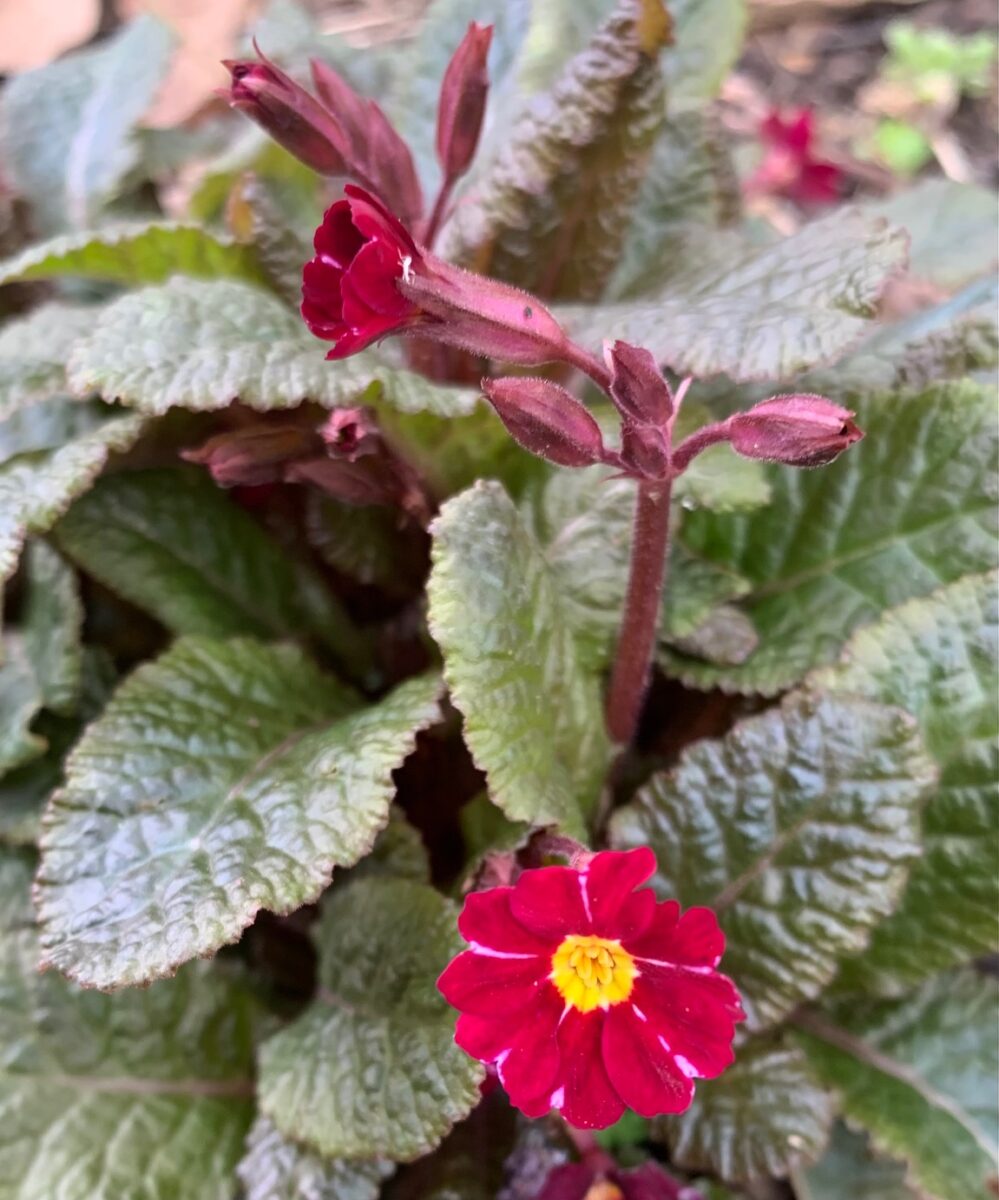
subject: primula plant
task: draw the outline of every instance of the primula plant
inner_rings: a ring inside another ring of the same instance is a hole
[[[151,16],[3,86],[0,101],[0,563],[7,586],[0,681],[0,1200],[684,1200],[987,1199],[997,1186],[997,650],[994,197],[932,179],[913,193],[838,206],[844,179],[815,152],[810,114],[770,116],[763,162],[741,182],[713,99],[739,51],[741,0],[434,0],[413,38],[364,50],[321,34],[302,10],[276,3],[219,72],[220,96],[199,120],[173,130],[140,126],[174,55],[171,31]],[[741,196],[777,192],[800,216],[789,237],[742,216]]]

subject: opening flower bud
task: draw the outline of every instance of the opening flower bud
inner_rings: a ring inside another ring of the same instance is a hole
[[[607,456],[599,426],[584,406],[562,387],[545,379],[509,377],[482,380],[483,391],[513,438],[528,451],[558,465],[573,467],[582,467],[605,460]]]
[[[644,424],[662,426],[671,418],[674,408],[672,393],[661,373],[654,357],[648,350],[634,346],[622,341],[615,341],[604,345],[604,359],[611,373],[610,391],[615,404],[625,418]]]
[[[664,479],[668,473],[670,464],[669,446],[666,433],[660,428],[650,425],[641,425],[625,419],[622,429],[621,454],[622,463],[628,471],[647,479]]]
[[[492,26],[483,27],[472,22],[451,60],[443,78],[438,111],[437,136],[437,156],[447,179],[456,179],[468,170],[477,148],[484,116],[489,85],[487,59],[493,31]]]
[[[735,450],[742,456],[801,467],[816,467],[829,463],[864,435],[852,420],[855,414],[820,396],[804,394],[773,397],[758,404],[746,412],[733,415],[726,424],[728,439]]]

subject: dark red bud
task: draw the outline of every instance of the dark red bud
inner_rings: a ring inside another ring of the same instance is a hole
[[[437,137],[437,156],[447,179],[455,179],[467,171],[476,151],[482,127],[489,86],[487,59],[493,31],[492,25],[483,27],[472,22],[451,60],[443,77],[438,110]]]
[[[801,467],[814,467],[828,464],[851,445],[863,438],[863,433],[853,422],[854,413],[839,406],[820,396],[803,394],[771,397],[745,412],[734,415],[726,424],[728,438],[734,450],[746,457]]]
[[[556,464],[571,467],[581,467],[605,460],[606,454],[600,428],[585,407],[561,386],[541,378],[506,377],[482,380],[483,391],[511,435],[522,446],[530,452]]]
[[[331,457],[353,462],[360,458],[385,452],[386,448],[377,421],[369,410],[361,408],[335,409],[319,431]]]
[[[349,175],[348,160],[350,156],[349,139],[337,119],[303,88],[275,65],[261,55],[259,61],[224,61],[232,77],[230,90],[225,95],[232,106],[246,113],[283,147],[313,170],[325,175]]]
[[[226,488],[245,485],[252,486],[276,482],[283,478],[284,464],[301,456],[316,453],[320,443],[312,431],[295,426],[281,426],[261,425],[219,434],[209,439],[199,447],[182,451],[180,456],[189,462],[206,465],[217,485]]]
[[[662,429],[649,425],[641,425],[626,419],[622,425],[621,459],[626,470],[647,479],[664,479],[669,472],[670,458],[668,438]]]
[[[662,427],[671,418],[674,408],[672,393],[661,373],[654,357],[648,350],[634,346],[622,341],[616,341],[604,345],[604,359],[611,373],[611,396],[619,410],[625,417],[637,422]]]

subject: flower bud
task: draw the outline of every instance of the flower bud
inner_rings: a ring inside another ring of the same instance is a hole
[[[252,486],[277,482],[283,478],[285,463],[317,452],[322,446],[313,431],[297,426],[261,424],[219,434],[209,439],[199,447],[182,451],[180,456],[187,461],[207,466],[215,483],[221,487]]]
[[[562,387],[548,380],[538,378],[507,377],[482,380],[483,391],[512,437],[528,451],[558,465],[573,467],[581,467],[604,461],[607,457],[599,426],[584,406]]]
[[[620,340],[604,345],[604,357],[611,374],[611,397],[624,418],[647,425],[664,426],[672,415],[674,406],[671,390],[662,375],[654,357],[648,350],[633,346]]]
[[[472,22],[451,60],[443,77],[438,110],[437,137],[437,156],[447,179],[455,179],[467,171],[477,148],[484,116],[489,84],[487,61],[493,30],[492,26],[483,27]]]
[[[348,165],[349,141],[339,121],[304,89],[276,66],[261,55],[259,61],[224,60],[232,78],[230,90],[222,93],[232,106],[244,112],[290,153],[318,173],[326,175],[345,175],[351,173]]]
[[[819,396],[803,394],[771,397],[743,413],[736,414],[725,423],[730,443],[737,452],[746,457],[802,467],[814,467],[827,464],[864,435],[851,419],[855,414]]]
[[[646,479],[664,479],[669,472],[670,456],[667,436],[664,430],[656,426],[639,424],[626,419],[622,424],[621,447],[622,464],[628,472]]]

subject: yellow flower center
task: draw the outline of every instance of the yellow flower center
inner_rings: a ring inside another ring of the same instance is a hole
[[[551,979],[559,993],[567,1003],[584,1014],[599,1007],[604,1009],[626,1000],[632,991],[634,980],[639,973],[632,956],[616,941],[593,936],[570,935],[564,939],[553,955]]]

